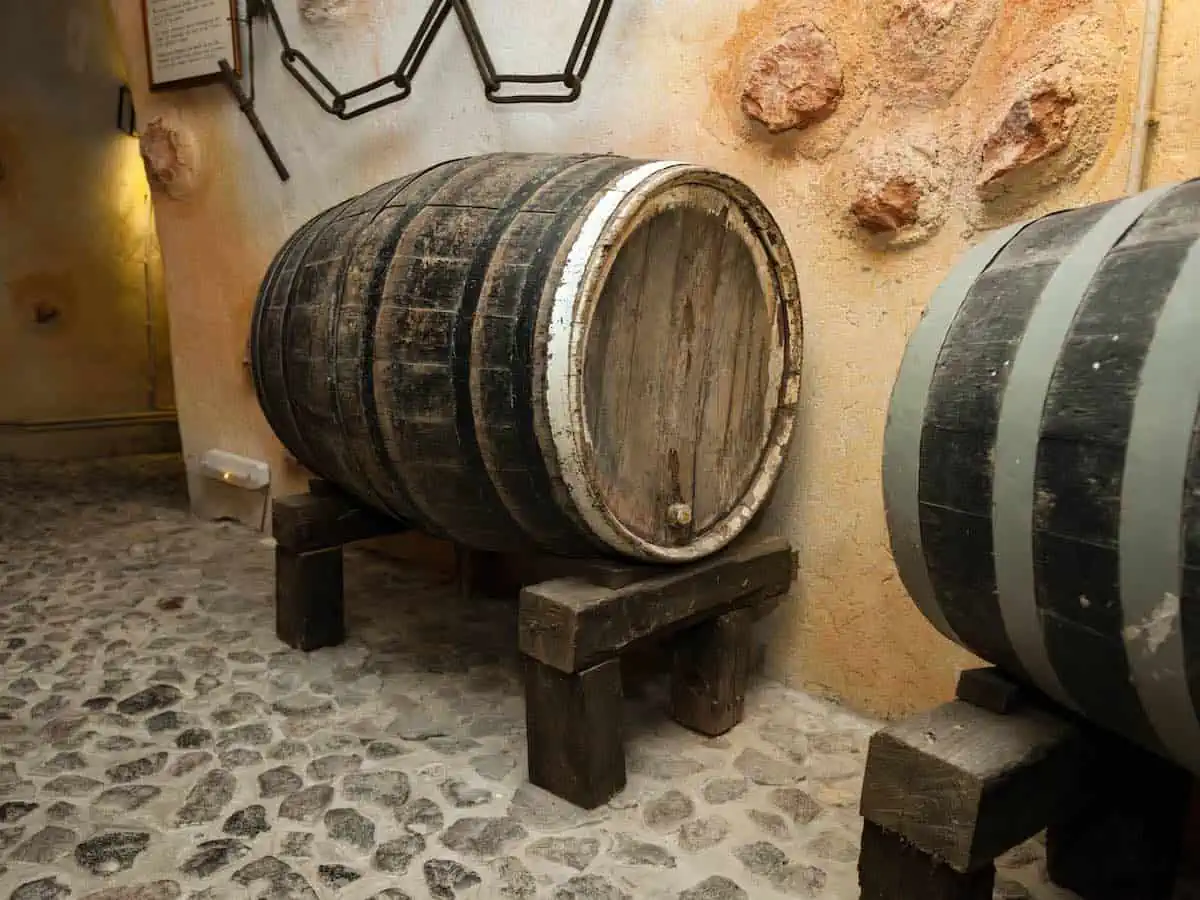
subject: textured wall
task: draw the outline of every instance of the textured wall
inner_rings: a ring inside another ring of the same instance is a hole
[[[123,63],[106,6],[87,0],[59,0],[47,4],[0,0],[0,219],[0,417],[0,422],[37,422],[144,412],[173,406],[165,302],[148,186],[135,139],[115,129],[118,87],[124,79]]]
[[[273,38],[259,39],[260,112],[295,177],[279,184],[247,124],[219,86],[138,98],[147,119],[161,117],[147,146],[167,267],[182,429],[190,459],[215,446],[268,459],[279,473],[290,471],[256,408],[243,360],[247,322],[258,280],[272,252],[305,218],[354,192],[443,158],[495,149],[590,150],[695,160],[746,179],[778,215],[798,261],[805,315],[804,413],[788,471],[767,519],[801,548],[801,574],[792,601],[777,616],[769,650],[770,671],[790,682],[832,691],[862,706],[891,714],[926,704],[950,691],[956,668],[969,659],[934,634],[903,595],[888,554],[879,485],[879,455],[887,399],[905,341],[934,287],[965,248],[995,224],[1121,194],[1124,184],[1142,8],[1119,0],[766,0],[700,4],[684,0],[619,0],[580,103],[569,107],[500,108],[486,104],[458,28],[452,22],[432,50],[409,101],[348,124],[321,113],[272,59]],[[294,38],[346,87],[377,76],[396,65],[421,10],[385,0],[277,0]],[[560,64],[585,2],[508,1],[475,4],[501,69],[549,70]],[[1196,23],[1184,0],[1173,0],[1164,104],[1160,144],[1171,129],[1171,174],[1180,175],[1195,155],[1195,94],[1177,86],[1196,74],[1185,67]],[[113,0],[135,85],[146,86],[137,1]],[[223,503],[198,481],[193,492],[202,510]]]

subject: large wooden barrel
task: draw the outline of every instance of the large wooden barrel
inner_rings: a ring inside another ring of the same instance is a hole
[[[673,564],[713,554],[733,539],[759,510],[776,479],[792,432],[799,387],[801,333],[797,283],[788,248],[770,213],[742,182],[694,165],[599,155],[495,154],[450,161],[386,184],[322,213],[297,231],[273,260],[256,301],[251,338],[253,373],[261,407],[279,439],[305,466],[381,511],[468,546],[501,552],[537,548],[565,554],[612,554]]]
[[[923,613],[943,634],[1090,719],[1200,772],[1200,363],[1200,180],[1054,215],[997,232],[967,254],[936,292],[908,345],[892,397],[885,438],[884,487],[894,556],[904,584]]]

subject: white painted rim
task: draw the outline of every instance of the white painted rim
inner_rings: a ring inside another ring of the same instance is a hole
[[[794,427],[799,391],[802,334],[799,310],[799,292],[791,257],[777,224],[753,192],[741,182],[715,171],[675,161],[657,161],[640,166],[624,174],[593,206],[569,251],[553,299],[547,330],[545,385],[546,410],[559,472],[575,511],[596,539],[623,555],[654,562],[683,563],[705,557],[721,549],[741,533],[764,504],[781,470]],[[591,458],[583,386],[584,361],[592,309],[601,284],[620,246],[617,239],[626,224],[652,195],[689,182],[719,186],[759,235],[759,248],[774,265],[774,299],[785,314],[785,340],[773,349],[770,369],[780,371],[779,396],[766,445],[750,485],[733,509],[684,546],[667,546],[647,541],[620,522],[599,492],[586,463]]]

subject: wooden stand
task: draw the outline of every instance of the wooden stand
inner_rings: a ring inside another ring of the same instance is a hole
[[[582,577],[558,579],[527,588],[521,594],[519,645],[525,659],[529,781],[581,807],[592,808],[608,800],[626,784],[622,735],[619,655],[647,640],[673,637],[671,714],[682,725],[705,735],[721,735],[742,720],[752,644],[751,626],[764,601],[785,592],[793,577],[793,555],[785,540],[769,539],[750,540],[713,558],[687,567],[655,571],[633,566],[605,565],[602,577],[589,568],[581,569]]]
[[[276,544],[276,632],[279,639],[293,648],[308,651],[342,644],[345,636],[343,592],[343,546],[360,540],[403,532],[407,529],[403,523],[363,508],[325,482],[310,482],[310,493],[277,499],[273,505],[273,534]]]
[[[1163,759],[1072,718],[988,668],[962,673],[957,700],[884,729],[871,738],[860,810],[865,820],[859,869],[863,900],[985,900],[992,896],[995,858],[1046,829],[1050,879],[1087,900],[1168,900],[1178,867],[1191,775]]]
[[[521,590],[518,630],[525,677],[529,781],[581,807],[595,808],[623,788],[626,778],[621,715],[622,698],[621,655],[648,642],[669,637],[672,650],[671,714],[682,725],[705,735],[720,735],[742,721],[752,650],[752,624],[771,600],[785,593],[794,576],[794,557],[786,540],[748,537],[721,554],[690,566],[666,568],[607,561],[559,559],[544,561],[558,577]],[[275,501],[273,518],[277,569],[276,592],[277,637],[291,647],[307,651],[336,645],[344,641],[343,546],[354,541],[401,532],[406,526],[361,506],[323,482],[312,482],[309,493]]]

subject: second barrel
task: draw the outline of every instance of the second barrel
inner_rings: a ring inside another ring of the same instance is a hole
[[[499,551],[538,548],[569,554],[613,553],[658,562],[686,562],[714,553],[734,538],[760,509],[777,477],[791,435],[799,389],[801,334],[796,276],[786,244],[770,213],[748,187],[730,176],[694,165],[597,155],[497,154],[449,161],[371,190],[315,217],[292,236],[270,265],[256,302],[251,339],[253,372],[260,403],[276,435],[304,465],[377,509],[469,546]]]

